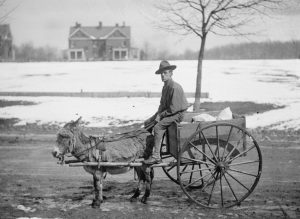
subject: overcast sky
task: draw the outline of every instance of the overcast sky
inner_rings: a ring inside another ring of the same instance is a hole
[[[199,47],[199,39],[193,36],[185,37],[173,34],[167,33],[154,27],[153,24],[156,18],[156,11],[153,7],[154,0],[7,0],[5,7],[0,8],[0,13],[4,13],[16,7],[5,22],[10,24],[15,44],[19,45],[26,42],[31,42],[36,46],[43,46],[47,45],[61,49],[67,49],[69,28],[78,22],[85,26],[96,26],[100,20],[105,25],[111,26],[117,23],[121,24],[124,22],[131,27],[132,33],[132,45],[141,48],[146,42],[158,49],[167,49],[175,53],[179,53],[187,49],[197,50]],[[266,18],[254,26],[258,30],[264,30],[259,35],[250,37],[251,41],[278,40],[284,41],[291,40],[300,40],[300,12],[299,7],[272,16],[272,18]],[[247,41],[247,39],[238,39],[234,37],[217,37],[213,35],[208,35],[207,48],[243,41]],[[248,28],[254,28],[252,25]]]

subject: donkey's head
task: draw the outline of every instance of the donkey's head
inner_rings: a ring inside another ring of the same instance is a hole
[[[72,121],[64,125],[63,128],[60,129],[57,134],[56,144],[53,149],[52,154],[55,158],[58,158],[62,163],[64,160],[64,155],[68,153],[72,153],[74,151],[75,145],[75,134],[78,129],[78,126],[81,120],[81,117],[75,121]]]

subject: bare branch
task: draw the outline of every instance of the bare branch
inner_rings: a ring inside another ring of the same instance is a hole
[[[11,14],[20,6],[18,5],[14,7],[6,12],[3,12],[4,10],[2,10],[2,14],[3,13],[2,16],[0,13],[0,24],[5,22],[6,20],[9,16]],[[5,5],[7,1],[8,0],[0,0],[0,8],[3,8]]]
[[[240,29],[254,20],[255,15],[268,16],[267,12],[276,8],[282,3],[282,0],[168,0],[164,7],[158,7],[166,15],[162,26],[168,27],[163,29],[171,30],[175,32],[179,32],[185,34],[192,33],[202,38],[202,37],[210,32],[214,34],[224,34],[224,32],[232,33],[234,35],[239,35],[252,34],[250,33],[243,33]]]

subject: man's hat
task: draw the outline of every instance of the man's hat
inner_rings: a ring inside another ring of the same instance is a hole
[[[154,73],[157,74],[161,74],[162,71],[170,69],[172,70],[176,69],[177,66],[175,65],[170,65],[169,62],[164,60],[163,62],[162,60],[159,66],[159,69]]]

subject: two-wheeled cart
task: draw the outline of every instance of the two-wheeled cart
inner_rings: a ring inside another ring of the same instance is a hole
[[[191,122],[192,113],[186,115],[185,121],[179,124],[174,122],[166,132],[162,141],[161,154],[163,163],[154,165],[151,167],[162,167],[167,176],[173,181],[178,184],[189,199],[199,205],[210,208],[226,208],[238,205],[252,193],[260,178],[262,169],[262,157],[260,149],[256,141],[246,129],[246,124],[245,117],[235,117],[229,120],[202,122]],[[142,162],[120,163],[94,162],[85,165],[117,166],[141,166]]]

